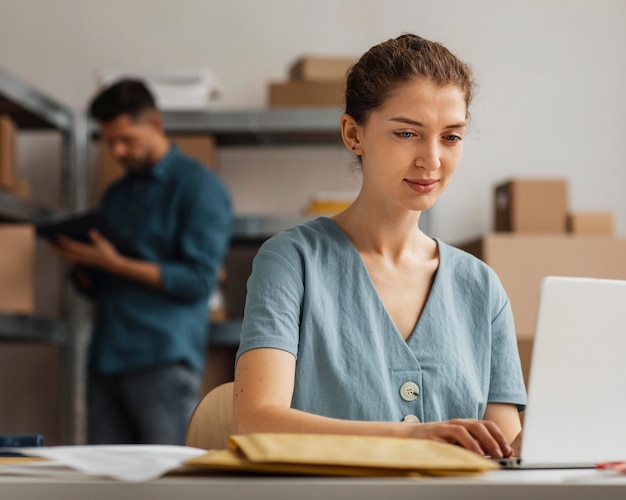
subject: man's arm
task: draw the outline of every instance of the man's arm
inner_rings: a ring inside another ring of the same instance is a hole
[[[232,220],[232,208],[228,192],[222,184],[208,176],[186,179],[185,202],[181,209],[177,260],[172,261],[150,262],[132,258],[120,254],[113,245],[95,230],[89,232],[91,243],[83,243],[63,237],[58,238],[55,247],[56,253],[63,259],[75,264],[100,269],[105,272],[137,281],[161,290],[181,300],[196,300],[201,297],[208,296],[215,281],[229,243]]]
[[[131,258],[121,255],[110,242],[100,235],[95,229],[89,232],[91,244],[83,243],[63,237],[58,237],[55,251],[60,257],[73,264],[98,268],[110,273],[140,282],[159,289],[163,289],[161,278],[161,270],[158,264]],[[79,282],[79,288],[83,288]]]
[[[181,204],[178,208],[179,217],[178,236],[175,249],[176,259],[161,262],[161,281],[165,292],[182,301],[195,301],[201,298],[207,298],[216,282],[218,273],[229,245],[232,223],[232,207],[229,194],[226,188],[216,176],[202,170],[195,175],[187,176],[179,188],[183,194]],[[207,174],[197,175],[201,172]]]

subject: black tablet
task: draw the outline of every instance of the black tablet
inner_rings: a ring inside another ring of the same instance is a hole
[[[124,236],[96,210],[40,221],[35,224],[37,236],[47,239],[53,243],[58,236],[62,235],[68,238],[86,243],[90,243],[89,231],[95,229],[116,248],[118,252],[129,257],[138,258],[143,258],[132,242]]]

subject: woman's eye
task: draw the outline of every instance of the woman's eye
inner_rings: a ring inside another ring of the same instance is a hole
[[[415,137],[415,134],[412,132],[406,131],[402,131],[404,132],[395,132],[395,135],[398,137],[406,139],[410,138]]]
[[[449,142],[458,142],[462,141],[462,137],[457,135],[447,135],[443,137],[444,139],[445,140]]]

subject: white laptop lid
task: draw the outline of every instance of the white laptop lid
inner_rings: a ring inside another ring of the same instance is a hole
[[[601,461],[626,460],[626,281],[581,278],[547,277],[542,281],[536,333],[533,349],[522,445],[521,460],[524,465],[541,465],[592,466]]]

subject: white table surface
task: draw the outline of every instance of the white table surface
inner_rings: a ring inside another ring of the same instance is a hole
[[[58,477],[36,477],[0,476],[0,496],[2,500],[43,498],[51,500],[62,499],[114,500],[129,498],[156,500],[213,499],[225,500],[236,499],[265,500],[293,499],[304,500],[319,498],[326,500],[341,499],[420,499],[504,499],[508,500],[527,499],[533,500],[626,499],[626,475],[617,476],[587,469],[583,470],[502,470],[471,478],[392,479],[372,478],[315,478],[264,476],[172,476],[144,483],[127,483],[84,476],[74,473]]]

